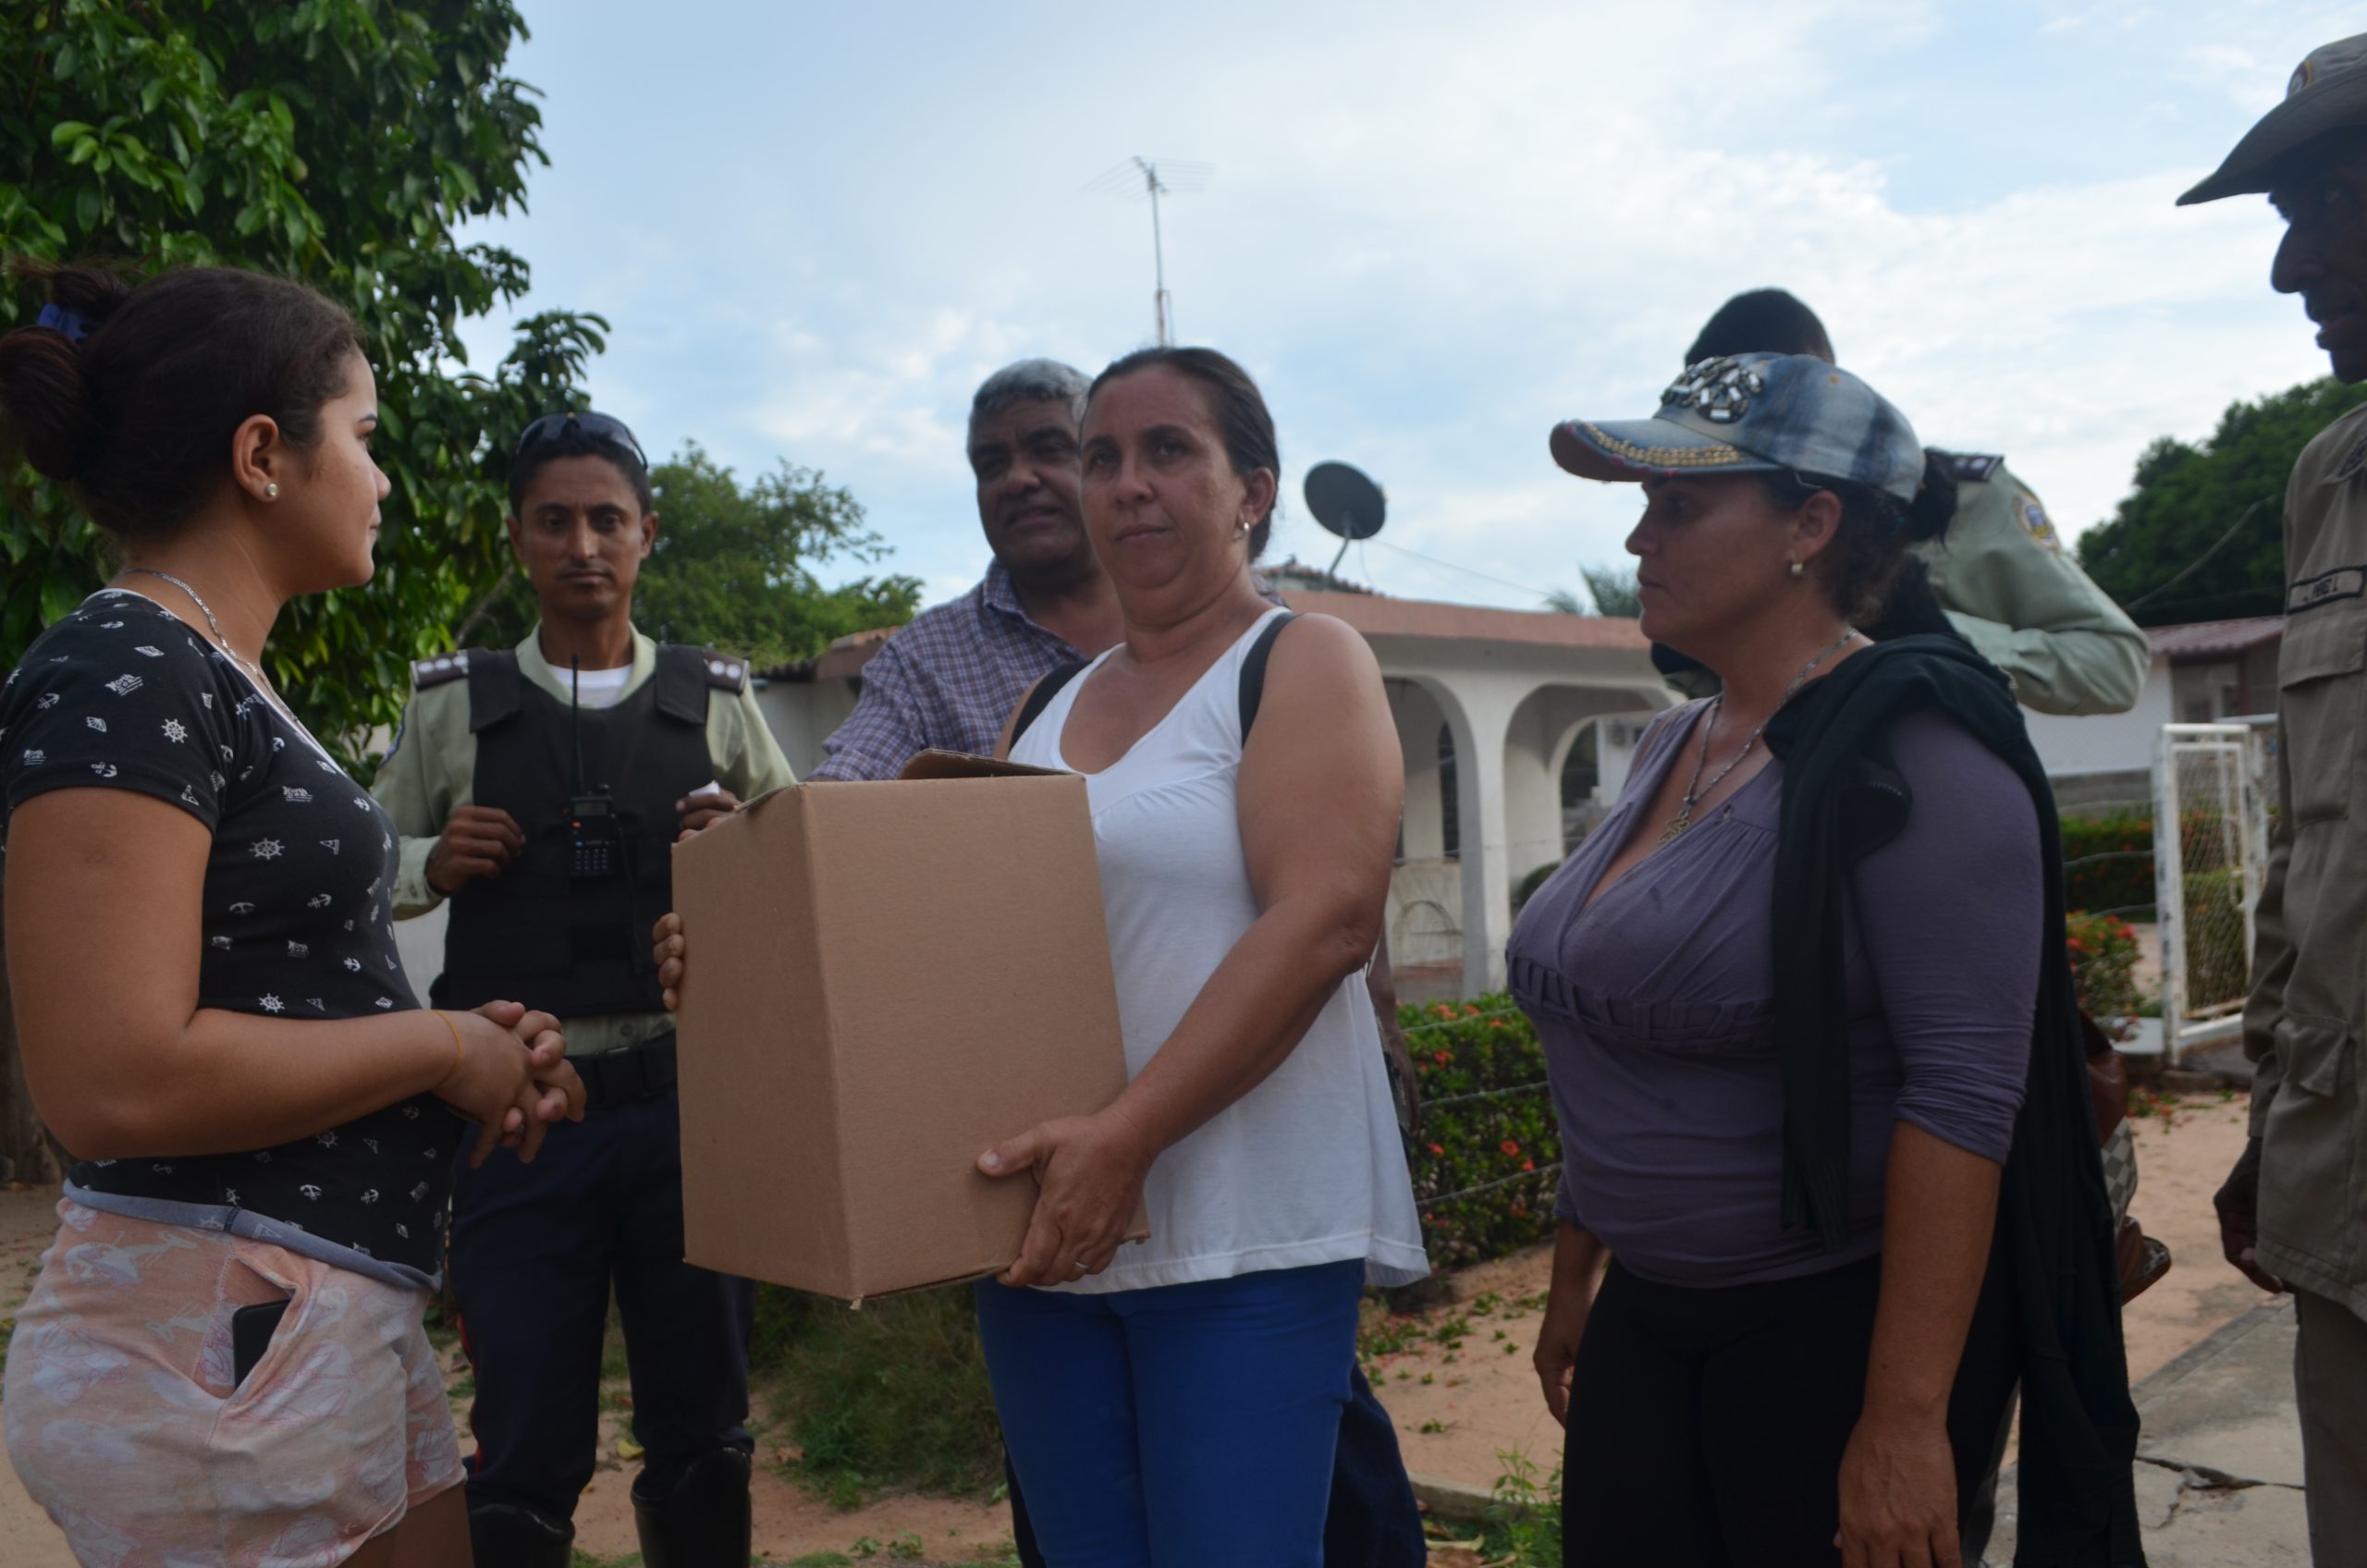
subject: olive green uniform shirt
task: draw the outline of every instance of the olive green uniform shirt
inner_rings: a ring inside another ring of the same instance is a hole
[[[413,692],[394,746],[382,764],[372,791],[393,817],[401,843],[394,901],[398,919],[423,915],[444,900],[426,880],[425,862],[456,808],[471,803],[477,744],[471,729],[468,682],[461,679]],[[796,781],[789,765],[765,723],[745,677],[737,694],[710,688],[706,721],[707,750],[717,765],[717,780],[743,802]],[[570,1055],[596,1053],[652,1039],[673,1027],[670,1015],[663,1013],[615,1014],[565,1021]],[[515,649],[523,678],[564,702],[570,695],[568,672],[554,668],[540,651],[538,624]],[[636,692],[655,672],[656,643],[636,630],[630,675],[618,701]],[[533,996],[515,998],[532,1005]]]
[[[2305,448],[2289,481],[2284,517],[2288,618],[2279,654],[2278,808],[2257,925],[2254,986],[2244,1017],[2245,1049],[2257,1065],[2250,1111],[2252,1134],[2261,1140],[2257,1249],[2264,1269],[2367,1317],[2367,1096],[2362,1096],[2361,1031],[2367,1019],[2367,406],[2337,420]]]
[[[2144,633],[2066,552],[2037,496],[2004,466],[2001,459],[1959,459],[1960,465],[1989,466],[1986,479],[1959,479],[1958,509],[1943,540],[1920,549],[1937,597],[1956,630],[2011,679],[2017,700],[2036,711],[2062,715],[2117,714],[2135,706],[2151,666],[2151,649]]]

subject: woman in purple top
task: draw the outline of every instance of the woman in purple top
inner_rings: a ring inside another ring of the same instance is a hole
[[[1848,1120],[1846,1220],[1826,1232],[1784,1222],[1786,1097],[1773,1009],[1782,773],[1761,733],[1793,694],[1869,646],[1852,626],[1879,603],[1911,544],[1944,530],[1955,497],[1896,410],[1846,373],[1809,359],[1752,356],[1694,366],[1651,421],[1561,425],[1552,448],[1564,468],[1593,478],[1642,482],[1647,508],[1626,545],[1639,558],[1643,630],[1720,675],[1723,694],[1663,715],[1649,730],[1616,809],[1524,910],[1507,951],[1513,988],[1544,1039],[1564,1147],[1553,1285],[1535,1358],[1550,1410],[1566,1426],[1565,1554],[1567,1563],[1918,1565],[1957,1563],[1955,1459],[1945,1417],[1988,1257],[2001,1171],[2013,1135],[2031,1044],[2042,917],[2041,830],[2031,795],[2005,762],[1944,716],[1924,711],[1893,725],[1887,744],[1911,805],[1896,833],[1853,862],[1842,894]]]

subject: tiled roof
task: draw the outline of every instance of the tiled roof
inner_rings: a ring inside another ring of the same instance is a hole
[[[828,680],[854,675],[900,627],[884,627],[861,631],[835,639],[823,653],[814,657],[755,671],[755,679],[770,681],[808,682],[817,679]]]
[[[2235,655],[2279,640],[2284,631],[2284,618],[2274,616],[2183,624],[2148,629],[2147,635],[2153,655],[2178,662],[2208,657]]]
[[[1284,592],[1283,598],[1294,609],[1334,616],[1367,636],[1381,635],[1471,642],[1486,642],[1643,651],[1650,646],[1635,619],[1554,612],[1516,610],[1438,602],[1321,592]]]

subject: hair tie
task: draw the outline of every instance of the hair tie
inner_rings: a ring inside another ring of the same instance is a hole
[[[86,315],[71,307],[52,302],[43,305],[37,317],[36,325],[58,332],[78,344],[90,335],[94,325]]]

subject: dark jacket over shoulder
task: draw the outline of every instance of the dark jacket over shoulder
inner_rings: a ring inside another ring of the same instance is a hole
[[[1992,1256],[1960,1368],[1950,1425],[1993,1432],[2015,1377],[2023,1390],[2017,1568],[2131,1568],[2143,1562],[2131,1480],[2139,1422],[2128,1392],[2109,1200],[2104,1186],[2067,950],[2059,825],[2048,783],[2007,682],[1975,652],[1952,639],[1913,635],[1858,653],[1778,712],[1765,737],[1785,769],[1775,887],[1775,1009],[1785,1109],[1784,1219],[1834,1241],[1846,1224],[1848,1118],[1841,918],[1848,864],[1895,834],[1914,803],[1886,755],[1886,733],[1900,716],[1927,707],[1945,714],[2012,766],[2037,805],[2045,867],[2041,983],[2025,1096],[2002,1180]]]

